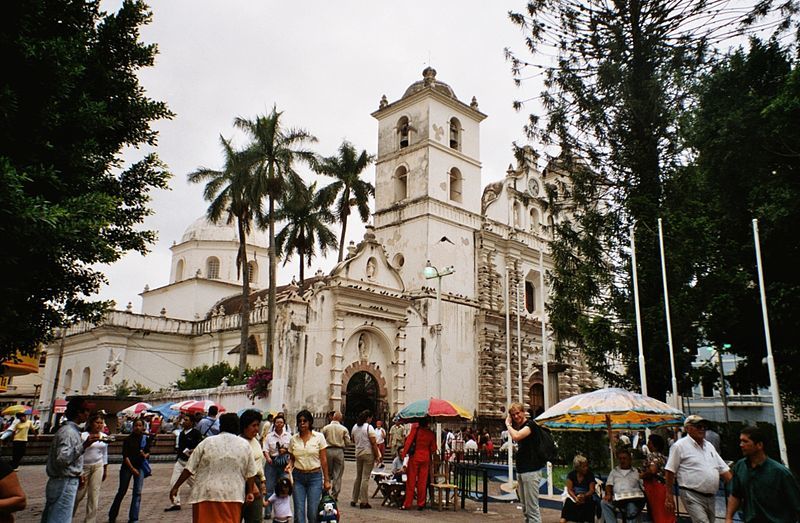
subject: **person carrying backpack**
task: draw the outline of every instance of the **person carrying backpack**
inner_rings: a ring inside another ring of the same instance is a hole
[[[220,426],[218,418],[217,420],[218,408],[216,405],[211,405],[208,410],[208,416],[204,417],[197,425],[197,430],[199,431],[202,438],[218,435],[220,432]]]
[[[541,523],[541,516],[539,504],[539,485],[541,477],[540,469],[546,465],[547,459],[546,454],[550,445],[546,440],[552,441],[552,438],[529,417],[522,404],[518,403],[511,403],[505,423],[511,440],[519,445],[516,457],[516,466],[518,486],[518,495],[523,507],[524,521],[528,523]]]

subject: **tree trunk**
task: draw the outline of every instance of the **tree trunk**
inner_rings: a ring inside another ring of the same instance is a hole
[[[276,309],[276,263],[277,265],[275,246],[274,200],[273,195],[268,197],[269,204],[268,213],[269,235],[269,276],[268,309],[267,342],[265,353],[265,366],[269,369],[273,368],[272,358],[275,335]]]
[[[250,290],[249,283],[249,269],[247,261],[246,232],[241,218],[237,219],[239,232],[239,254],[237,257],[237,262],[242,275],[242,304],[240,313],[241,335],[238,374],[240,379],[243,377],[247,367],[247,357],[249,341],[249,317],[250,313],[249,294]]]
[[[339,247],[338,262],[341,262],[343,259],[343,255],[347,225],[348,214],[345,214],[342,218],[342,227],[340,240]]]

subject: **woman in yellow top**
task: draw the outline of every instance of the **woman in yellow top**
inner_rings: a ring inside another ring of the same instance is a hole
[[[32,427],[32,422],[27,419],[27,415],[25,413],[21,413],[16,415],[19,421],[13,426],[13,440],[12,461],[11,465],[12,469],[17,470],[26,452],[29,432]]]
[[[266,492],[266,479],[264,473],[265,461],[261,446],[256,437],[262,420],[262,415],[259,411],[252,409],[248,409],[241,414],[240,421],[240,433],[241,437],[248,441],[258,472],[255,484],[256,488],[252,493],[254,497],[253,502],[244,504],[243,511],[243,517],[244,523],[261,523],[263,520],[262,508]]]
[[[328,471],[326,450],[327,444],[323,435],[319,432],[313,430],[313,419],[311,413],[307,410],[301,410],[296,416],[298,431],[291,439],[289,445],[290,459],[286,471],[292,475],[294,486],[293,496],[295,523],[317,523],[317,508],[321,498],[323,490],[329,491],[331,487]]]

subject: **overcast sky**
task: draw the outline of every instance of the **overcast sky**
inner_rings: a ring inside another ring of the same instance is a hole
[[[186,227],[207,209],[200,187],[187,184],[185,175],[198,167],[219,168],[223,165],[218,135],[237,138],[231,123],[236,116],[251,118],[269,111],[274,103],[283,113],[284,124],[307,129],[320,140],[314,149],[322,155],[333,155],[343,139],[351,140],[357,148],[376,153],[378,123],[370,116],[384,93],[390,102],[397,100],[429,63],[438,71],[437,79],[450,84],[459,99],[467,103],[476,95],[480,110],[489,116],[481,125],[482,185],[500,179],[512,161],[511,142],[525,143],[522,127],[533,105],[518,113],[512,107],[512,100],[534,98],[542,89],[538,78],[524,82],[521,88],[515,88],[503,48],[522,50],[524,34],[508,21],[507,10],[524,8],[523,1],[414,1],[396,2],[362,1],[313,2],[161,0],[152,2],[153,22],[142,30],[142,40],[160,47],[155,66],[140,73],[141,83],[152,98],[165,101],[176,117],[154,125],[160,134],[157,152],[173,174],[169,190],[153,193],[152,207],[156,213],[145,221],[145,227],[158,231],[159,240],[146,257],[131,253],[110,267],[102,267],[111,284],[102,289],[100,298],[115,300],[121,309],[130,301],[140,311],[140,293],[146,283],[152,288],[168,283],[172,243],[180,238]],[[328,272],[335,262],[335,252],[327,260],[315,259],[306,274],[313,274],[318,267]],[[297,271],[297,260],[291,260],[279,273],[279,283],[288,282]],[[348,240],[361,240],[364,227],[348,224]],[[104,4],[109,11],[119,6],[115,0]],[[370,167],[366,178],[374,182],[374,166]],[[142,153],[130,150],[125,156],[132,159]]]

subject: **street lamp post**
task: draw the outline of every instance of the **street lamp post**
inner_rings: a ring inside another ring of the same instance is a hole
[[[435,397],[442,398],[442,350],[441,335],[442,331],[441,314],[441,286],[442,278],[455,272],[453,265],[444,268],[440,271],[428,260],[424,269],[423,273],[426,279],[437,279],[436,308],[436,323],[434,328],[436,335],[435,368],[435,374],[434,385]],[[441,423],[437,422],[436,428],[437,434],[437,447],[441,446]]]

